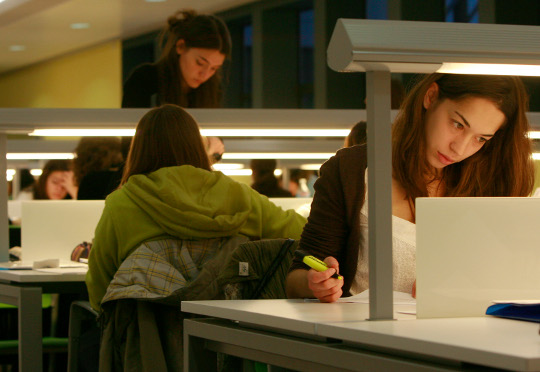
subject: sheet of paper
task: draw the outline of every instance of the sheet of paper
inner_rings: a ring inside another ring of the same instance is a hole
[[[416,305],[416,300],[411,294],[402,292],[394,291],[393,294],[393,301],[394,305]],[[369,290],[360,293],[356,295],[348,297],[342,297],[335,302],[348,303],[364,303],[369,304]],[[319,302],[319,299],[305,299],[304,302]]]
[[[408,293],[393,291],[393,303],[396,305],[405,305],[416,304],[416,299],[412,297],[412,295]],[[348,297],[341,298],[336,302],[346,302],[365,303],[369,303],[369,290],[360,293],[356,295]]]
[[[42,272],[58,274],[85,274],[89,268],[85,267],[67,267],[65,268],[49,268],[35,269],[35,271]]]

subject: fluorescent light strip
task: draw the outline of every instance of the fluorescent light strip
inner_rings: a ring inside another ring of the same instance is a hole
[[[37,129],[32,132],[28,134],[31,136],[41,136],[62,137],[66,136],[71,137],[98,136],[133,136],[135,133],[135,129]]]
[[[350,133],[350,129],[201,129],[201,134],[205,136],[230,137],[345,137]]]
[[[345,137],[350,133],[350,129],[244,129],[201,129],[201,134],[205,136],[230,137]],[[135,129],[37,129],[28,134],[32,136],[65,137],[104,136],[133,136],[135,133]],[[528,136],[533,139],[540,139],[540,131],[531,131]]]
[[[222,173],[228,176],[251,176],[252,174],[252,170],[250,169],[238,169],[234,170],[231,169],[227,170],[220,170]]]
[[[216,170],[222,171],[227,170],[237,170],[242,169],[244,168],[244,164],[236,163],[217,163],[212,165],[213,169]]]
[[[540,160],[540,153],[533,153],[532,156],[533,160]]]
[[[318,171],[322,165],[323,164],[304,164],[300,166],[301,171],[302,170],[314,170]]]
[[[11,160],[40,160],[61,159],[74,159],[74,153],[6,153],[6,159]]]
[[[325,160],[336,154],[334,153],[229,153],[225,152],[223,155],[223,159],[228,160],[251,159],[323,159]]]
[[[345,137],[350,133],[350,129],[200,129],[203,136],[231,137]],[[72,137],[95,136],[133,136],[135,133],[135,129],[36,129],[28,135],[35,136],[61,137],[65,136]]]
[[[536,65],[525,65],[503,64],[491,64],[469,63],[443,63],[437,72],[440,73],[468,74],[489,75],[504,75],[527,76],[540,76],[540,66]]]

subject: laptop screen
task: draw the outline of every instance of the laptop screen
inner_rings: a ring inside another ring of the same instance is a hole
[[[540,299],[540,198],[418,198],[416,202],[417,248],[416,256],[417,284],[417,318],[482,316],[494,300]]]

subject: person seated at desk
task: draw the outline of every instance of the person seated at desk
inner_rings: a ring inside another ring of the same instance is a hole
[[[245,184],[237,182],[217,171],[213,172],[196,122],[185,110],[175,105],[167,104],[146,113],[138,124],[128,156],[120,188],[109,195],[95,233],[86,280],[91,304],[94,309],[99,310],[103,296],[121,263],[142,243],[172,237],[179,239],[201,240],[211,238],[228,237],[241,235],[253,239],[276,238],[288,238],[299,239],[306,219],[291,210],[284,211]]]
[[[51,200],[76,199],[78,189],[74,182],[72,167],[72,161],[63,159],[54,159],[48,161],[44,167],[42,172],[35,186],[33,197],[34,200]]]
[[[277,164],[276,159],[253,159],[250,163],[250,167],[252,171],[252,176],[253,182],[251,187],[259,193],[268,197],[293,197],[292,193],[280,187],[279,181],[274,174]]]
[[[77,200],[98,200],[105,199],[108,194],[116,189],[120,183],[122,173],[119,171],[122,167],[124,159],[121,139],[117,137],[82,137],[75,150],[74,169],[75,180],[79,186]]]
[[[505,76],[483,76],[448,74],[430,74],[418,83],[406,98],[392,127],[392,210],[394,291],[415,293],[415,198],[423,197],[530,196],[534,182],[534,171],[531,155],[531,141],[527,136],[529,125],[526,115],[528,108],[528,96],[520,78]],[[367,163],[365,146],[360,145],[342,149],[322,166],[308,220],[299,243],[299,248],[326,262],[331,269],[321,272],[308,268],[296,257],[291,266],[286,282],[287,295],[292,298],[315,297],[322,302],[332,302],[343,296],[353,295],[368,289]],[[338,271],[343,279],[331,278]]]
[[[357,145],[363,145],[367,143],[367,125],[366,121],[360,121],[352,127],[350,132],[344,141],[344,147],[349,147]]]

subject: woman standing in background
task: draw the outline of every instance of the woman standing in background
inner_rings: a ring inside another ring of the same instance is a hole
[[[182,10],[167,19],[167,24],[160,34],[161,55],[158,61],[154,63],[146,63],[137,67],[131,74],[125,83],[122,104],[123,108],[146,108],[153,107],[166,103],[173,103],[185,108],[210,108],[221,107],[222,91],[221,83],[222,79],[221,68],[226,58],[230,58],[231,48],[231,39],[226,24],[216,16],[199,14],[192,10]]]
[[[154,107],[167,103],[175,104],[185,108],[216,108],[222,106],[222,66],[225,60],[230,58],[232,44],[230,35],[226,24],[220,19],[213,15],[198,14],[192,10],[182,10],[167,19],[167,23],[160,35],[161,56],[157,62],[142,64],[135,69],[124,84],[122,104],[122,108],[147,108]],[[219,161],[225,149],[222,141],[215,137],[208,137],[205,141],[206,150],[212,162]]]

